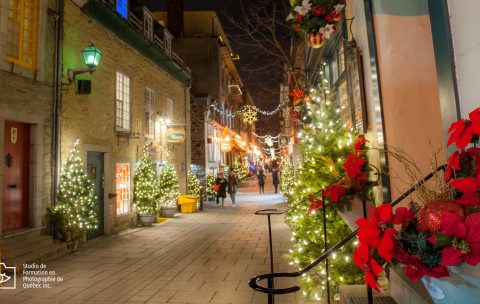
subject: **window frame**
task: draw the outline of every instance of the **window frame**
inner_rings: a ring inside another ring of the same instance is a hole
[[[131,166],[129,162],[117,162],[115,165],[115,171],[116,205],[116,215],[122,215],[130,213],[131,209],[131,195],[132,191],[131,182]],[[120,166],[128,168],[127,169],[129,173],[123,176],[127,179],[122,181],[125,186],[125,188],[119,188],[119,182],[118,171]],[[123,189],[127,189],[124,192]]]
[[[132,114],[131,108],[132,104],[131,99],[131,78],[126,74],[121,71],[117,70],[116,72],[115,93],[115,130],[118,132],[130,132],[131,128],[131,112]],[[119,75],[121,75],[124,79],[128,80],[126,85],[122,86],[122,90],[119,90]],[[128,90],[126,97],[128,97],[128,100],[124,100],[126,91],[122,91],[126,86]],[[119,93],[123,96],[122,99],[118,99]],[[125,104],[128,104],[128,110],[125,110]],[[120,102],[122,106],[120,110],[119,108],[119,102]],[[127,121],[128,126],[125,126],[124,121]],[[125,117],[125,112],[127,112],[127,120]],[[119,117],[119,110],[122,116]],[[119,126],[119,124],[119,118],[121,122]]]

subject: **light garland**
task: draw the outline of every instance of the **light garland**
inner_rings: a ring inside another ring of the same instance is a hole
[[[247,106],[243,112],[242,113],[243,120],[245,123],[252,124],[256,122],[257,120],[257,112],[251,106]]]
[[[249,110],[249,109],[266,116],[270,116],[275,114],[279,112],[289,101],[289,99],[288,98],[284,98],[274,110],[270,111],[266,111],[261,109],[254,105],[246,105],[241,108],[241,109],[236,111],[232,113],[228,113],[218,108],[215,104],[211,104],[210,107],[216,112],[222,115],[229,117],[235,117],[241,115],[243,116],[245,111]]]

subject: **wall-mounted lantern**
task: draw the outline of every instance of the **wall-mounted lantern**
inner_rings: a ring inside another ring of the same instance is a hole
[[[70,83],[74,82],[76,75],[82,74],[87,72],[91,74],[95,71],[95,68],[99,65],[102,55],[101,51],[92,43],[90,45],[83,49],[82,53],[85,65],[89,68],[69,69],[67,72]]]

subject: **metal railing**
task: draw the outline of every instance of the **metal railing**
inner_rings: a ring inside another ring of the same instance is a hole
[[[326,204],[323,204],[323,225],[325,245],[325,252],[307,266],[295,272],[284,272],[261,274],[254,277],[249,280],[249,287],[257,291],[271,295],[295,293],[300,290],[300,286],[295,286],[284,288],[264,287],[259,285],[259,282],[266,279],[271,282],[276,278],[290,278],[299,277],[306,273],[323,261],[326,261],[326,278],[327,300],[330,304],[330,292],[328,266],[328,257],[336,251],[346,244],[356,236],[358,232],[358,228],[336,244],[329,248],[326,236],[326,211],[325,213]],[[429,180],[438,172],[445,169],[447,165],[442,165],[427,175],[415,185],[401,195],[396,199],[390,203],[393,206],[397,205],[414,192],[420,186]],[[371,289],[368,287],[368,303],[373,304],[373,299]],[[323,201],[323,188],[316,193],[322,193],[322,199]],[[364,216],[365,218],[366,216],[365,200],[364,203]],[[268,284],[273,286],[273,283]]]

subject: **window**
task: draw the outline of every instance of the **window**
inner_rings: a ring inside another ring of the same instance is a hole
[[[16,0],[9,0],[8,26],[7,53],[6,60],[20,66],[34,70],[36,67],[37,38],[38,16],[38,0],[24,0],[20,1]]]
[[[130,163],[116,163],[116,196],[117,214],[124,214],[129,212],[130,208]]]
[[[166,113],[168,118],[173,119],[173,99],[167,97],[167,106]]]
[[[116,127],[117,131],[130,131],[130,78],[120,72],[117,72],[116,83]]]
[[[145,135],[149,137],[154,137],[155,123],[154,119],[155,117],[155,92],[152,90],[146,87],[145,92]]]
[[[149,40],[152,41],[153,39],[153,21],[154,19],[152,15],[147,8],[144,8],[144,16],[143,20],[144,24],[144,37]]]
[[[168,57],[171,58],[172,55],[171,48],[172,35],[169,33],[167,29],[165,29],[164,32],[164,38],[165,52]]]
[[[116,12],[121,15],[124,19],[127,19],[128,17],[128,0],[117,0],[116,3]]]

